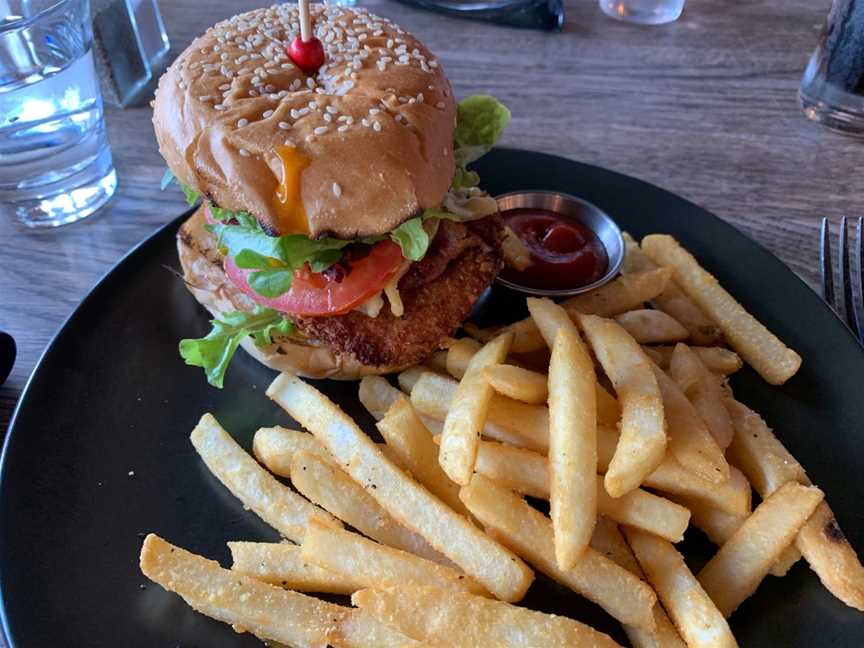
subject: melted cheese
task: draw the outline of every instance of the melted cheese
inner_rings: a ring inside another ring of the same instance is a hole
[[[303,172],[310,163],[309,159],[295,148],[290,146],[280,146],[276,148],[276,152],[282,163],[282,179],[275,193],[274,202],[280,223],[280,232],[286,234],[309,234],[308,219],[302,201],[300,180]]]

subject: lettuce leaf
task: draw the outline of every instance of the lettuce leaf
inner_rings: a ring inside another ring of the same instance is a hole
[[[429,236],[423,226],[423,217],[416,217],[404,222],[394,230],[390,234],[392,240],[400,246],[403,257],[415,262],[421,260],[425,255],[428,249],[430,242]]]
[[[236,311],[225,314],[222,320],[211,320],[212,328],[205,338],[180,340],[179,351],[186,364],[203,368],[209,384],[222,389],[225,372],[240,342],[247,336],[253,336],[256,346],[265,346],[272,343],[272,335],[287,335],[294,331],[293,323],[277,311],[257,306],[253,312]]]
[[[459,102],[457,109],[457,122],[454,134],[454,153],[457,165],[464,171],[467,165],[485,155],[495,144],[511,120],[510,110],[491,95],[473,95]]]

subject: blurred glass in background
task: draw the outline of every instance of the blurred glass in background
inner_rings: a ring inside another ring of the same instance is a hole
[[[653,25],[673,22],[679,18],[684,8],[685,0],[599,0],[600,7],[606,15],[616,19],[628,22]]]
[[[809,118],[830,127],[852,133],[864,134],[864,1],[854,0],[834,0],[831,10],[821,33],[817,47],[809,62],[804,74],[799,94],[802,107]]]
[[[116,190],[117,180],[105,131],[101,96],[94,68],[90,14],[87,0],[0,0],[0,212],[17,216],[28,227],[58,226],[84,218],[106,203]]]

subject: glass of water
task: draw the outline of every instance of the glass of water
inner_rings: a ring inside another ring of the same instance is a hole
[[[92,214],[109,200],[118,185],[105,130],[101,95],[93,61],[89,0],[0,0],[0,212],[15,215],[28,227],[49,227],[70,223]]]
[[[685,0],[599,0],[600,7],[606,15],[616,19],[628,22],[653,25],[673,22],[679,18],[684,8]]]

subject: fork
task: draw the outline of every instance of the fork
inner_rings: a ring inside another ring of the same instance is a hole
[[[842,304],[835,297],[835,282],[831,252],[830,237],[830,226],[828,218],[822,218],[820,232],[820,267],[822,294],[823,299],[848,326],[860,343],[864,344],[864,217],[859,217],[857,221],[856,246],[850,257],[849,241],[847,231],[848,217],[842,217],[840,224],[839,242],[838,247],[840,256],[837,282],[842,291]]]

